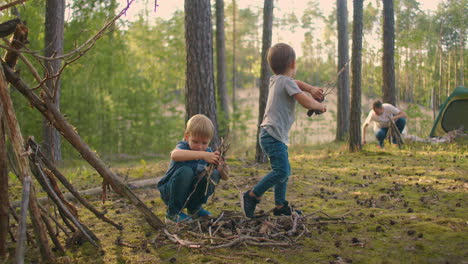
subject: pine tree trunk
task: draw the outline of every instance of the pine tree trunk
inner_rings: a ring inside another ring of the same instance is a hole
[[[337,0],[337,13],[338,47],[338,62],[337,73],[346,65],[346,69],[339,75],[338,79],[337,96],[338,94],[337,113],[337,118],[336,141],[342,141],[346,139],[349,129],[349,72],[347,64],[349,60],[348,45],[348,19],[347,0]]]
[[[220,108],[220,112],[222,116],[219,119],[219,133],[221,137],[225,137],[228,133],[229,129],[229,111],[227,90],[226,83],[226,59],[225,40],[224,17],[224,0],[216,0],[216,42],[217,64],[217,83],[216,85],[218,94],[217,95],[217,101]]]
[[[64,27],[65,0],[46,0],[45,41],[45,56],[50,57],[55,56],[59,56],[63,53],[64,37],[63,31]],[[44,117],[43,122],[44,149],[49,159],[53,161],[60,161],[62,158],[61,149],[60,134]],[[60,79],[52,78],[46,81],[46,86],[50,93],[54,95],[54,104],[59,110],[60,106]],[[59,70],[61,66],[61,60],[45,61],[48,77],[55,75]]]
[[[353,152],[362,150],[361,139],[361,78],[362,56],[363,23],[363,0],[353,0],[353,19],[352,64],[352,80],[351,99],[350,120],[349,143],[349,149]]]
[[[262,123],[267,101],[269,88],[269,80],[271,75],[270,70],[268,63],[267,58],[268,51],[271,46],[272,42],[272,34],[273,12],[273,0],[265,0],[264,3],[263,31],[262,43],[261,64],[261,71],[259,93],[259,111],[257,127],[256,147],[256,151],[255,160],[260,163],[263,163],[267,161],[267,158],[260,145],[259,138],[260,128],[260,124]]]
[[[187,120],[195,114],[203,114],[210,118],[215,127],[215,133],[211,143],[212,146],[219,146],[218,129],[216,111],[215,91],[214,86],[213,59],[212,35],[211,13],[210,0],[185,0],[185,28],[187,61],[186,78],[186,115]]]
[[[233,9],[233,29],[232,36],[233,40],[232,41],[233,45],[232,56],[232,105],[233,113],[236,113],[237,109],[236,104],[236,87],[237,83],[236,74],[236,8],[237,8],[235,0],[232,1]],[[235,126],[235,122],[234,121],[233,126],[234,127]]]
[[[391,104],[395,106],[396,102],[395,73],[394,62],[395,25],[394,16],[393,0],[383,0],[383,60],[382,64],[383,74],[383,102]]]

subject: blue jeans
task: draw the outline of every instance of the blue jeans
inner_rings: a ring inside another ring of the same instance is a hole
[[[385,139],[389,128],[380,128],[375,134],[380,146],[383,147],[384,145],[384,141]],[[406,124],[406,119],[404,118],[399,118],[395,123],[400,133],[402,132]],[[393,143],[396,144],[396,140],[394,139],[393,138]]]
[[[265,130],[261,128],[260,136],[260,144],[264,152],[266,153],[270,160],[272,171],[262,178],[255,186],[252,191],[258,197],[262,196],[268,189],[274,186],[275,204],[278,205],[282,205],[285,203],[286,199],[287,184],[291,169],[288,158],[288,147],[282,142],[274,138]]]
[[[207,194],[205,195],[207,181],[205,177],[200,181],[190,199],[186,202],[195,187],[196,183],[198,179],[192,169],[186,165],[176,170],[168,182],[159,187],[162,199],[168,207],[167,212],[170,215],[176,215],[182,211],[185,203],[186,203],[185,207],[191,212],[194,212],[199,209],[202,205],[206,203],[209,196],[214,193],[215,186],[212,182],[209,185]],[[219,183],[220,176],[218,171],[215,169],[211,177],[216,184]]]

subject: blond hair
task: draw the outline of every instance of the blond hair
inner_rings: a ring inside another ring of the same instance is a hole
[[[198,114],[193,116],[188,120],[185,132],[186,137],[187,136],[192,136],[206,138],[211,140],[213,136],[214,132],[214,126],[212,122],[209,118],[202,114]]]

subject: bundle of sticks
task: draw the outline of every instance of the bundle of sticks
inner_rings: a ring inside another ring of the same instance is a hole
[[[338,217],[332,217],[321,211],[316,212],[303,216],[293,212],[291,216],[271,217],[268,212],[253,219],[246,219],[240,212],[230,211],[224,211],[216,218],[206,219],[201,219],[180,225],[167,226],[164,232],[167,238],[174,243],[184,247],[195,248],[215,249],[232,247],[239,245],[273,246],[292,246],[302,237],[311,235],[309,228],[334,224],[354,224],[353,222],[345,221],[345,215]]]
[[[388,132],[388,137],[389,141],[391,141],[395,142],[398,146],[400,148],[403,146],[404,142],[403,138],[400,132],[393,119],[391,117],[390,120],[390,124]]]

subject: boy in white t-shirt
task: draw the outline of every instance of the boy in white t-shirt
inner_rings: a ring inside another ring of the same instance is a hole
[[[383,148],[384,144],[384,140],[387,134],[390,124],[390,119],[393,119],[401,134],[406,124],[406,113],[400,110],[391,104],[383,103],[379,100],[378,100],[373,103],[373,109],[369,113],[362,127],[362,144],[366,144],[366,129],[368,125],[372,122],[374,123],[374,131],[380,147]]]

